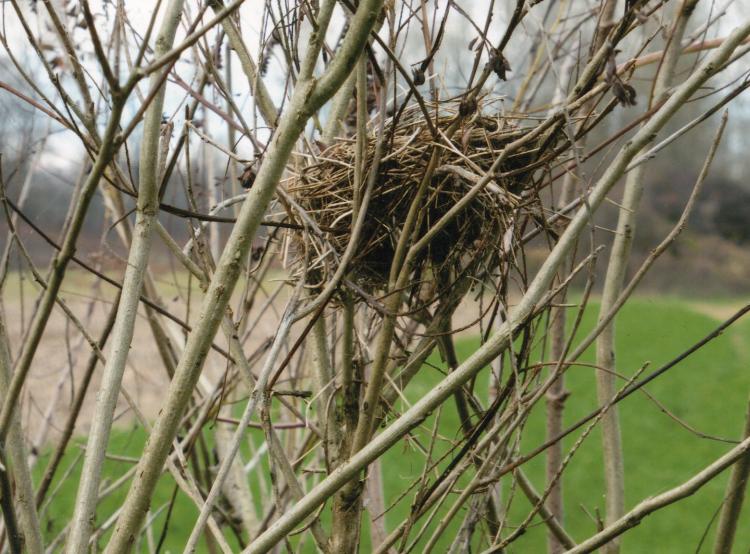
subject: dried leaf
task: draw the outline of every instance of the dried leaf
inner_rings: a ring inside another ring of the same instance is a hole
[[[490,52],[489,67],[502,81],[507,81],[507,71],[512,71],[509,63],[502,53],[493,47]]]
[[[472,97],[465,97],[461,102],[459,106],[459,114],[463,117],[467,117],[471,115],[476,112],[478,106],[476,98]]]
[[[54,57],[49,61],[49,63],[53,68],[58,69],[64,68],[65,64],[65,60],[63,56],[59,55]]]
[[[412,68],[412,79],[415,86],[419,86],[424,84],[426,80],[424,71],[420,68]]]
[[[617,100],[621,105],[632,106],[637,104],[636,97],[636,91],[632,86],[623,82],[619,78],[612,83],[612,91]]]
[[[254,162],[249,164],[244,168],[243,172],[240,177],[240,183],[243,189],[250,190],[257,176],[256,168],[256,163]]]

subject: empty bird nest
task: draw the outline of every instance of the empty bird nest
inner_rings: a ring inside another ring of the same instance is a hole
[[[497,272],[500,263],[517,261],[521,235],[530,230],[528,225],[545,225],[538,189],[554,153],[554,142],[548,133],[511,152],[503,152],[506,146],[529,133],[535,126],[523,117],[477,114],[459,119],[457,102],[430,107],[433,114],[431,130],[422,111],[415,107],[406,108],[394,125],[393,119],[386,121],[377,173],[372,175],[377,139],[376,132],[369,129],[366,143],[365,172],[356,196],[360,202],[370,179],[372,188],[361,233],[347,270],[347,280],[371,294],[386,290],[395,252],[411,208],[415,217],[408,245],[413,246],[478,184],[483,185],[456,215],[423,243],[424,247],[411,257],[409,283],[412,293],[418,288],[436,291],[435,285],[442,278],[452,281],[463,275],[480,279],[489,272]],[[297,221],[306,227],[306,231],[294,231],[296,268],[307,270],[307,281],[319,284],[331,277],[338,267],[352,237],[356,139],[336,141],[286,184],[288,192],[303,214]],[[412,208],[432,160],[434,168],[417,203]],[[502,154],[503,159],[493,172],[493,165]]]

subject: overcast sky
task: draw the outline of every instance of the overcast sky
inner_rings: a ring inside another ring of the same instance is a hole
[[[467,21],[454,11],[448,21],[444,46],[434,61],[438,82],[450,93],[453,86],[463,84],[472,60],[469,43],[477,34]],[[535,7],[523,23],[526,33],[517,33],[517,39],[509,45],[506,56],[514,70],[508,83],[492,82],[496,94],[500,95],[513,88],[514,80],[520,77],[532,46],[528,37],[536,37],[547,3],[543,2]],[[3,26],[13,53],[46,93],[53,91],[28,45],[23,31],[8,2],[3,2]],[[76,138],[65,132],[53,134],[49,139],[42,162],[47,168],[75,169],[83,158],[83,152]],[[750,16],[750,0],[738,0],[733,2],[700,2],[704,10],[711,9],[712,14],[726,13],[709,32],[709,37],[727,34],[738,17]],[[260,31],[262,27],[260,0],[247,0],[240,9],[243,33],[247,44],[256,58],[260,47]],[[76,15],[65,17],[75,42],[81,48],[83,60],[92,77],[98,81],[97,66],[93,57],[88,31],[75,25]],[[151,13],[153,2],[126,0],[125,4],[133,29],[140,34],[145,33]],[[406,66],[422,59],[425,55],[421,34],[417,27],[413,26],[399,53]],[[252,122],[252,102],[244,76],[236,60],[233,64],[235,100],[242,108],[248,122]],[[275,52],[265,81],[278,106],[284,93],[284,69]],[[176,128],[183,124],[184,89],[170,83],[165,108],[166,115],[174,118]],[[100,33],[105,40],[110,35],[114,9],[113,5],[96,0],[92,4]],[[29,16],[36,26],[34,30],[40,42],[60,49],[56,35],[47,27],[46,16]],[[496,8],[489,36],[497,40],[508,21],[507,2],[495,1]],[[480,25],[484,20],[487,2],[467,0],[459,3]],[[175,68],[183,80],[190,82],[196,73],[188,55]],[[331,45],[339,33],[344,22],[341,11],[337,11],[329,31],[328,40]],[[583,17],[588,3],[577,0],[573,4],[572,17]],[[42,135],[47,129],[46,117],[37,115],[36,131]],[[249,158],[253,149],[248,140],[239,145],[240,154]],[[63,69],[61,79],[69,90],[75,91],[72,80]],[[77,2],[58,2],[61,13],[69,11]],[[132,116],[140,102],[134,97],[125,120]],[[209,129],[219,130],[220,120],[212,116],[209,120]],[[692,27],[696,27],[707,20],[704,14],[693,18]],[[27,108],[10,116],[26,119],[31,111]],[[196,3],[187,1],[187,15],[195,13]],[[0,58],[5,69],[11,67],[4,52]],[[221,103],[218,97],[209,92],[208,97]],[[207,37],[211,43],[216,36],[213,31]],[[447,2],[441,1],[437,3],[443,10]],[[226,131],[222,128],[220,138],[223,142]],[[141,82],[141,91],[146,91],[146,82]],[[53,49],[48,55],[48,60],[56,55]],[[654,21],[650,28],[656,28],[660,21]],[[635,52],[623,52],[623,58]],[[38,12],[45,10],[39,2]],[[7,144],[2,148],[18,148]],[[177,37],[184,36],[184,28]],[[25,3],[28,10],[31,3]]]

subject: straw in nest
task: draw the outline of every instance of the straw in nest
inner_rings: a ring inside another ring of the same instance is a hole
[[[498,116],[477,116],[462,123],[450,141],[442,132],[455,120],[455,114],[444,110],[435,123],[442,140],[436,142],[418,110],[406,111],[394,130],[392,122],[386,129],[387,148],[380,162],[358,247],[349,267],[349,278],[368,291],[383,290],[386,285],[396,246],[433,151],[438,147],[441,151],[440,164],[434,173],[419,209],[417,231],[413,238],[418,241],[490,168],[504,146],[528,132],[518,121]],[[531,149],[510,155],[499,170],[504,176],[491,182],[443,229],[438,233],[413,263],[412,283],[431,279],[450,271],[475,273],[514,246],[514,222],[525,213],[540,213],[536,194],[525,194],[531,186],[538,154],[534,144]],[[342,255],[351,238],[355,145],[348,141],[339,141],[327,149],[291,183],[288,190],[299,205],[325,234],[325,241],[317,242],[318,255],[310,268],[325,276],[335,269],[334,259]],[[370,173],[375,150],[375,137],[369,136],[366,148],[366,176]],[[331,256],[331,246],[337,256]]]

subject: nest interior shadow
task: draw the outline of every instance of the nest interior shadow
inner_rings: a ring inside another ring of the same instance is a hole
[[[417,207],[417,220],[410,243],[417,241],[487,173],[505,146],[523,136],[532,129],[522,118],[477,114],[462,121],[449,140],[444,131],[456,120],[458,108],[440,106],[440,115],[432,120],[441,136],[437,141],[425,123],[422,112],[414,108],[408,109],[396,124],[391,121],[386,126],[384,147],[360,239],[349,267],[349,278],[369,292],[385,290],[397,244],[434,152],[439,153],[439,160]],[[509,154],[491,180],[429,243],[415,258],[411,266],[410,286],[430,283],[450,275],[469,274],[475,277],[517,248],[521,230],[530,224],[544,224],[537,187],[549,158],[543,159],[538,141],[530,141],[526,147]],[[353,201],[355,197],[355,144],[353,140],[341,140],[326,149],[290,183],[288,190],[302,209],[323,230],[323,236],[310,240],[316,251],[308,268],[324,278],[332,273],[351,238]],[[372,171],[376,139],[371,133],[367,140],[365,182]],[[298,231],[297,241],[304,239]]]

